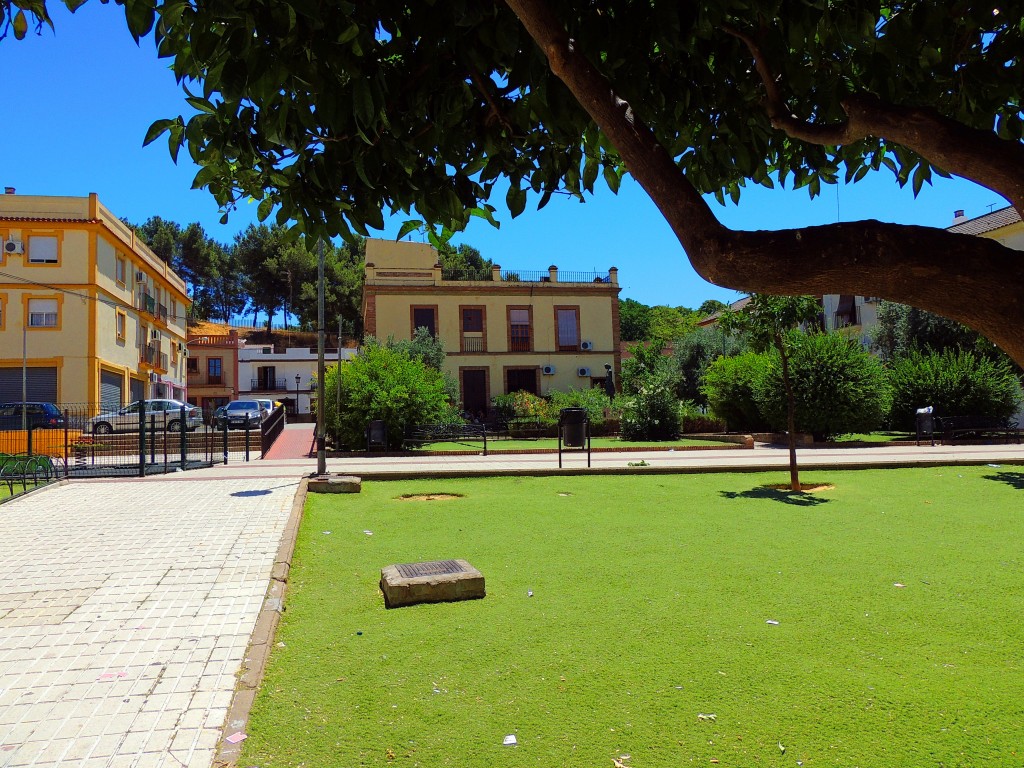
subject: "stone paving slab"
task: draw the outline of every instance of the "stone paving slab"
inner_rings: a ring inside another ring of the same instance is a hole
[[[242,479],[213,478],[189,483],[154,480],[71,483],[0,506],[0,768],[57,766],[159,768],[165,766],[210,767],[250,639],[260,611],[298,483],[254,476]]]

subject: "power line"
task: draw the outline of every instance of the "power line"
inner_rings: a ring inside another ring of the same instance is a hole
[[[104,296],[94,296],[74,290],[36,281],[20,276],[0,271],[0,277],[57,292],[85,300],[95,301],[111,307],[136,311],[138,308],[131,304]],[[187,320],[186,316],[168,315],[168,319],[181,320]]]

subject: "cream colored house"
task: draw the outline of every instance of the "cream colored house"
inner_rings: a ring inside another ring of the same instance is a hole
[[[493,267],[490,280],[464,280],[453,274],[444,274],[433,247],[418,243],[368,240],[366,255],[366,272],[362,311],[365,333],[381,338],[408,339],[421,325],[440,337],[447,353],[446,369],[458,380],[462,408],[471,413],[487,413],[492,396],[523,390],[541,395],[604,383],[607,367],[614,370],[617,383],[620,367],[617,269],[611,268],[607,274],[561,272],[554,266],[537,273]]]
[[[28,400],[83,405],[92,413],[104,405],[120,404],[143,397],[185,398],[185,318],[189,304],[184,281],[135,237],[134,233],[91,194],[87,197],[19,196],[9,189],[0,201],[0,402],[22,400],[22,372],[25,367]]]

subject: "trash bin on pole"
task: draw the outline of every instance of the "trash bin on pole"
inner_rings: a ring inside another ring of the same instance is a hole
[[[930,440],[932,446],[934,446],[934,419],[932,406],[927,406],[916,410],[916,439],[918,446],[923,438]]]
[[[560,411],[558,429],[559,467],[562,468],[562,448],[578,450],[586,450],[588,462],[587,466],[590,467],[590,439],[589,420],[586,409],[581,408],[565,408]]]

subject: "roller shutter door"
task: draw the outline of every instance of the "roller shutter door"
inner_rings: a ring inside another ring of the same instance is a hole
[[[112,408],[119,408],[124,404],[123,395],[124,380],[122,375],[116,373],[105,371],[101,371],[100,376],[100,396],[101,406],[104,410]]]
[[[144,399],[145,385],[144,381],[132,378],[130,381],[130,400],[133,402],[139,400]]]
[[[27,402],[57,402],[57,367],[28,367],[26,371],[27,395]],[[22,370],[19,366],[12,368],[0,368],[0,402],[16,402],[22,400]]]

